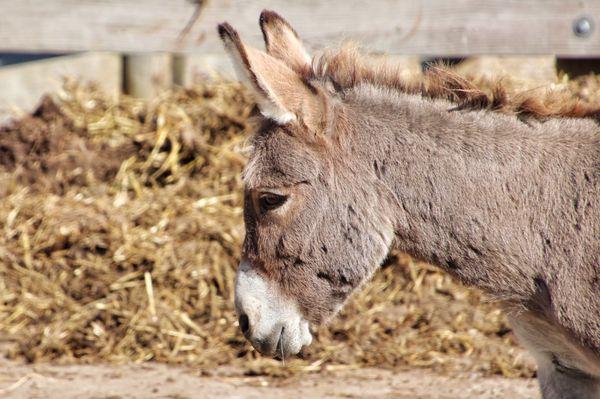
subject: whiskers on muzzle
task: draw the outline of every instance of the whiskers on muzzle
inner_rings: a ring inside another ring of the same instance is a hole
[[[276,359],[280,354],[280,358],[279,361],[280,359],[285,367],[285,355],[283,349],[284,342],[284,338],[283,334],[285,329],[285,327],[282,327],[279,340],[277,347],[279,351],[278,352],[276,356]]]
[[[278,288],[269,282],[254,270],[249,262],[244,260],[240,264],[236,278],[235,305],[239,318],[240,328],[244,335],[258,351],[267,356],[281,357],[282,361],[300,352],[303,347],[308,345],[313,341],[309,329],[309,323],[302,315],[295,301],[281,294]]]

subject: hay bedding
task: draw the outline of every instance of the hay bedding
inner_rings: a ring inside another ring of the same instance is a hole
[[[37,112],[0,129],[0,218],[3,231],[0,240],[0,338],[12,342],[9,356],[30,361],[85,362],[153,361],[191,364],[209,372],[216,365],[237,365],[252,373],[285,374],[326,368],[375,366],[391,368],[413,366],[449,370],[466,369],[509,376],[532,376],[533,368],[516,344],[503,315],[492,305],[486,303],[478,292],[467,290],[430,266],[414,262],[402,254],[393,254],[366,289],[355,297],[332,324],[319,330],[314,344],[302,356],[283,365],[260,357],[240,335],[232,305],[234,275],[243,236],[240,172],[244,163],[244,134],[252,103],[236,83],[211,83],[188,90],[175,90],[148,102],[124,97],[114,104],[89,87],[67,82],[63,91],[43,100]],[[577,85],[589,91],[589,81]]]

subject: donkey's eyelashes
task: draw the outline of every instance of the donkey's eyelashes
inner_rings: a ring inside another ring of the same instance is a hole
[[[258,201],[260,209],[263,213],[277,208],[281,206],[286,202],[288,198],[287,196],[269,192],[260,194]]]

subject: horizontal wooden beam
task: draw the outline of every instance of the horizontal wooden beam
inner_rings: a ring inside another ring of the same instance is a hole
[[[0,0],[0,51],[36,52],[107,51],[133,52],[218,53],[222,51],[215,29],[218,22],[229,21],[251,42],[258,46],[261,40],[257,20],[261,9],[269,7],[288,18],[313,49],[333,45],[346,38],[358,40],[372,49],[389,53],[458,56],[477,54],[555,54],[565,56],[600,56],[600,2],[591,0],[380,0],[376,1],[358,0],[298,1],[276,0],[168,0]]]

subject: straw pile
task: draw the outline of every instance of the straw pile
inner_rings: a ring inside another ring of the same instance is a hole
[[[0,216],[3,233],[0,237],[0,338],[12,342],[9,355],[30,361],[87,362],[153,361],[190,364],[205,370],[224,364],[240,366],[250,373],[284,374],[338,367],[429,367],[441,370],[465,369],[508,376],[532,376],[533,368],[516,344],[505,319],[493,305],[486,303],[478,292],[467,290],[428,265],[418,264],[402,254],[393,254],[369,286],[353,298],[334,323],[318,331],[314,345],[299,358],[284,365],[258,356],[240,335],[232,306],[234,274],[243,236],[240,170],[244,167],[245,122],[253,107],[246,93],[235,83],[214,82],[188,90],[179,89],[147,102],[124,97],[114,104],[92,88],[67,81],[63,91],[45,99],[35,113],[0,129]]]

